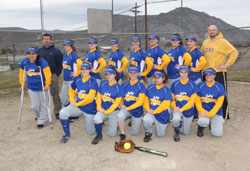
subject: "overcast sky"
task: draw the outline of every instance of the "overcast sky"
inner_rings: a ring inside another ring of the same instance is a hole
[[[63,30],[76,30],[85,25],[86,25],[87,19],[86,12],[88,8],[111,9],[111,0],[43,0],[44,12],[44,25],[46,30],[62,29]],[[205,12],[210,15],[221,19],[232,25],[240,27],[245,26],[250,26],[250,0],[183,0],[183,6],[191,8],[195,10]],[[0,27],[22,27],[28,29],[41,29],[40,12],[40,0],[1,0],[0,11]],[[169,12],[169,11],[173,10],[181,5],[181,0],[176,1],[160,3],[148,4],[148,14],[150,15]],[[114,0],[114,14],[116,14],[125,11],[134,6],[135,2],[139,5],[144,3],[144,0]],[[134,15],[130,11],[123,15]],[[144,6],[138,9],[144,13]],[[163,0],[148,0],[148,2],[161,1]]]

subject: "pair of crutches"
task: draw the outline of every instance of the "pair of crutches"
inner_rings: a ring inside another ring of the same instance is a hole
[[[20,106],[18,118],[18,128],[16,129],[20,130],[21,117],[22,113],[23,100],[24,94],[24,87],[26,76],[26,69],[24,68],[23,80],[22,84],[21,95]],[[49,120],[50,128],[53,129],[52,120],[50,109],[50,90],[48,89],[49,104],[47,105],[48,115]],[[39,67],[40,74],[42,87],[43,95],[45,103],[46,103],[45,91],[44,90],[44,86],[43,82],[44,83],[42,75],[41,67]]]

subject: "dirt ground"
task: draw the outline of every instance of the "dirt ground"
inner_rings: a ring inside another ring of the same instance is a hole
[[[167,136],[163,138],[158,138],[154,136],[152,141],[145,143],[143,141],[144,134],[142,125],[140,134],[134,137],[129,134],[126,135],[133,140],[137,146],[141,146],[167,152],[169,156],[167,158],[137,151],[127,154],[119,153],[114,151],[114,142],[119,140],[119,135],[113,138],[107,137],[107,123],[104,127],[104,139],[97,145],[90,144],[94,136],[87,136],[84,130],[83,117],[71,125],[71,130],[72,138],[65,144],[58,143],[63,133],[59,120],[53,120],[54,129],[52,130],[47,126],[42,129],[37,129],[34,114],[30,107],[30,102],[28,96],[25,96],[21,127],[21,130],[17,130],[17,118],[20,102],[19,98],[0,98],[0,171],[31,170],[56,170],[65,171],[72,170],[76,171],[85,170],[102,170],[106,171],[113,170],[128,170],[133,171],[148,170],[152,171],[179,170],[186,170],[190,171],[203,170],[219,171],[224,170],[236,171],[249,170],[250,166],[250,107],[249,103],[250,99],[250,84],[241,84],[234,82],[229,82],[229,98],[231,119],[224,124],[224,134],[223,138],[216,138],[211,136],[209,129],[206,129],[204,137],[200,138],[196,136],[197,123],[193,121],[191,135],[186,137],[181,135],[181,141],[177,143],[172,140],[173,130],[170,124],[167,130]],[[130,127],[127,127],[127,133]]]

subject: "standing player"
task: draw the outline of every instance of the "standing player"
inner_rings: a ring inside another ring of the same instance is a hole
[[[180,78],[181,79],[176,81],[172,84],[171,89],[173,97],[173,102],[172,100],[171,105],[173,109],[173,114],[172,127],[173,125],[175,131],[175,135],[173,137],[176,142],[180,141],[179,133],[181,132],[181,133],[185,135],[189,135],[194,114],[193,112],[194,110],[194,106],[195,100],[197,93],[197,89],[195,83],[189,79],[188,75],[189,77],[190,70],[188,66],[182,65],[179,69]]]
[[[118,125],[121,133],[120,135],[120,139],[121,141],[126,139],[126,137],[124,127],[124,121],[127,117],[131,116],[131,134],[135,136],[135,135],[139,134],[140,126],[142,121],[143,111],[143,104],[145,96],[145,87],[143,83],[139,81],[138,80],[139,72],[138,68],[134,67],[131,67],[128,69],[129,81],[125,82],[122,87],[124,91],[125,96],[123,100],[123,105],[121,105],[121,109],[117,115],[118,119]]]
[[[43,33],[42,39],[43,47],[39,49],[39,56],[47,61],[51,70],[52,76],[50,88],[50,91],[53,98],[54,110],[54,112],[56,119],[59,119],[59,111],[61,110],[62,106],[59,95],[59,84],[58,80],[60,75],[62,71],[62,60],[63,56],[61,51],[59,49],[55,48],[55,46],[52,42],[52,37],[50,34],[46,33],[44,35]]]
[[[196,46],[197,45],[197,41],[196,37],[192,36],[190,36],[185,40],[187,41],[187,45],[189,49],[189,51],[188,51],[192,58],[191,69],[190,67],[191,73],[190,71],[189,79],[195,82],[197,86],[202,80],[202,69],[205,67],[206,63],[206,59],[200,51]]]
[[[205,68],[213,68],[216,70],[216,74],[215,81],[217,81],[223,85],[227,92],[227,68],[234,64],[237,58],[238,54],[237,50],[234,48],[232,44],[225,39],[224,39],[222,34],[218,30],[216,26],[211,24],[208,28],[208,32],[209,36],[208,39],[203,42],[201,49],[201,51],[204,55],[207,61]],[[229,114],[228,101],[226,96],[223,103],[223,118],[226,119],[230,119]],[[228,56],[229,56],[228,60],[226,60]]]
[[[175,34],[170,37],[170,41],[172,45],[172,47],[169,51],[168,54],[171,59],[171,61],[168,66],[167,68],[167,72],[169,77],[168,83],[169,81],[170,87],[173,83],[173,82],[180,79],[179,71],[179,67],[182,65],[190,66],[192,59],[190,55],[184,47],[182,46],[183,44],[182,40],[179,34]]]
[[[124,54],[119,48],[119,43],[118,39],[114,38],[110,40],[110,45],[112,49],[109,56],[108,66],[114,66],[116,69],[120,74],[120,78],[118,82],[120,84],[122,84],[123,78],[124,80],[124,76],[123,72],[128,64],[128,60]]]
[[[103,121],[108,120],[108,135],[112,137],[116,136],[117,132],[117,117],[118,111],[119,113],[118,107],[122,101],[122,99],[124,96],[124,92],[121,85],[117,82],[119,79],[119,74],[116,69],[115,67],[108,67],[105,71],[106,79],[108,80],[102,81],[102,82],[99,88],[96,99],[97,108],[97,112],[94,118],[94,121],[97,134],[95,138],[93,139],[92,144],[98,144],[102,139],[102,131]]]
[[[211,134],[214,136],[218,137],[222,137],[223,135],[223,121],[224,123],[223,116],[222,106],[224,99],[225,95],[225,91],[223,85],[215,81],[216,73],[215,69],[209,68],[204,71],[206,81],[201,82],[198,86],[198,91],[196,100],[195,104],[199,113],[198,122],[198,129],[197,136],[202,137],[203,135],[203,129],[206,127],[210,124],[211,124]]]
[[[149,37],[149,41],[150,41],[151,48],[148,48],[146,53],[147,57],[149,57],[153,63],[153,68],[147,75],[145,74],[148,78],[148,85],[153,84],[154,82],[154,72],[160,70],[164,70],[165,67],[169,64],[170,60],[170,59],[166,53],[158,44],[160,40],[160,38],[159,36],[155,34],[151,34]]]
[[[155,80],[155,84],[152,84],[147,88],[146,93],[144,105],[145,110],[147,111],[143,118],[143,122],[145,130],[145,133],[144,142],[148,142],[151,140],[152,134],[152,126],[155,122],[156,134],[159,138],[165,136],[166,129],[170,120],[170,115],[168,109],[170,107],[170,103],[173,99],[172,100],[172,95],[170,89],[166,86],[163,84],[167,83],[167,74],[163,71],[156,71],[154,72]]]
[[[152,70],[153,64],[152,60],[150,60],[150,58],[146,56],[145,52],[141,49],[141,41],[140,37],[136,36],[134,36],[133,38],[132,36],[132,41],[133,51],[131,51],[130,55],[130,59],[129,64],[130,62],[130,67],[137,67],[139,70],[140,74],[139,81],[144,80],[145,82],[145,76]]]
[[[23,75],[25,70],[26,71],[27,77],[27,83],[28,93],[30,97],[32,108],[36,116],[37,120],[37,128],[43,128],[46,123],[48,119],[48,112],[47,108],[49,104],[48,103],[48,90],[51,83],[51,72],[47,62],[42,58],[39,56],[37,48],[32,47],[27,49],[28,58],[23,59],[19,67],[20,67],[19,74],[19,81],[22,87],[23,79]],[[44,98],[44,94],[42,93],[45,93],[45,100]],[[43,79],[43,84],[42,86],[42,81]],[[42,80],[41,79],[42,76]]]
[[[88,41],[89,46],[90,50],[90,51],[87,55],[84,60],[89,61],[92,65],[93,67],[91,71],[91,76],[96,79],[99,87],[100,84],[102,79],[100,73],[104,68],[106,66],[106,62],[101,54],[99,53],[98,48],[98,43],[97,39],[93,38],[90,38]]]
[[[70,137],[71,136],[70,131],[70,122],[69,117],[78,117],[81,115],[83,115],[85,119],[85,130],[88,135],[91,135],[95,133],[94,121],[93,119],[96,113],[96,106],[95,97],[98,86],[96,81],[92,76],[91,78],[90,74],[92,67],[90,63],[88,62],[84,62],[81,66],[82,73],[82,77],[78,77],[72,82],[70,90],[69,88],[70,105],[64,108],[60,111],[60,118],[61,122],[65,135],[61,138],[61,143],[66,143]]]

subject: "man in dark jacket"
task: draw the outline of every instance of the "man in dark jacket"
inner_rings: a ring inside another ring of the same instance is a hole
[[[43,47],[39,49],[39,53],[40,57],[44,58],[48,63],[52,74],[51,86],[50,90],[53,98],[54,110],[55,116],[58,120],[59,118],[59,112],[62,107],[62,106],[59,95],[59,87],[58,78],[60,75],[62,71],[62,60],[63,56],[61,51],[59,49],[55,48],[54,44],[52,42],[52,37],[50,34],[47,33],[43,34],[42,39]]]

